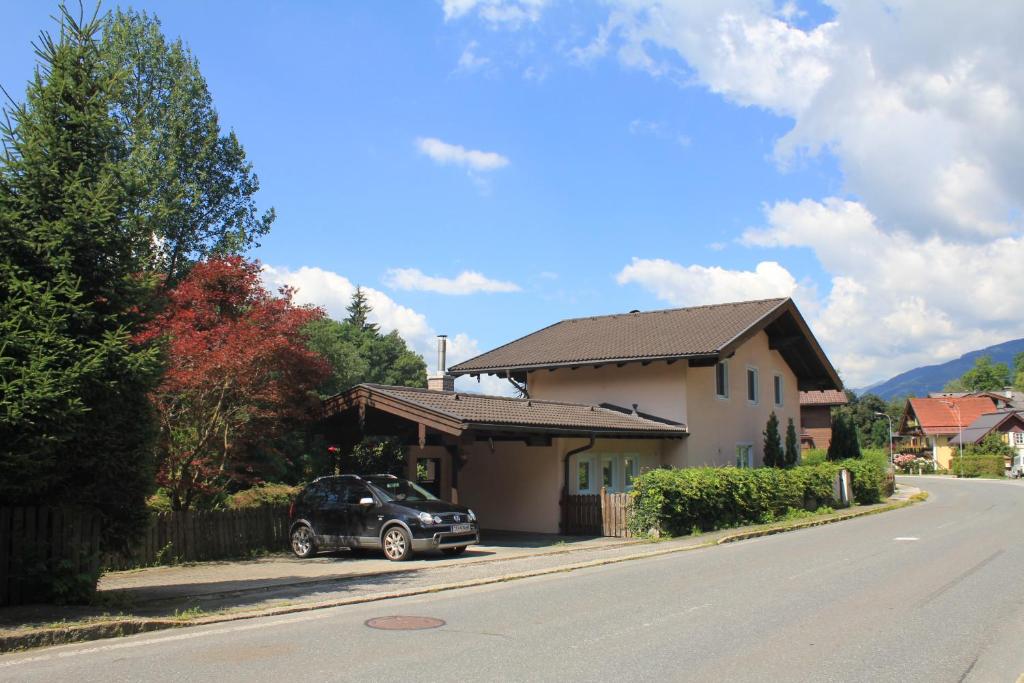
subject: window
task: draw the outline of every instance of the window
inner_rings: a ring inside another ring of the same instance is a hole
[[[749,402],[753,404],[757,404],[759,399],[758,392],[758,372],[757,368],[747,367],[747,397]]]
[[[1016,446],[1024,446],[1024,432],[1013,432],[1013,444]]]
[[[638,462],[636,456],[623,456],[624,490],[631,490],[633,485],[633,480],[638,474]]]
[[[581,460],[578,462],[577,473],[577,489],[579,493],[591,493],[591,460]]]
[[[716,364],[715,369],[716,396],[719,398],[728,398],[728,366],[727,361],[721,361]]]
[[[775,406],[779,407],[783,406],[783,379],[781,375],[775,374],[773,378],[774,400]]]
[[[590,453],[579,456],[576,466],[576,494],[597,494],[603,487],[610,493],[631,491],[633,481],[639,474],[639,455],[635,453],[622,454],[614,453]]]
[[[738,444],[736,448],[736,468],[753,468],[753,446],[750,444]]]

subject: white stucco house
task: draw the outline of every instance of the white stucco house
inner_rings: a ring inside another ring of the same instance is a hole
[[[771,411],[777,413],[782,431],[790,419],[801,432],[799,391],[842,389],[841,381],[791,299],[773,299],[563,320],[459,364],[431,380],[428,390],[362,384],[324,402],[329,439],[347,445],[366,435],[396,435],[406,440],[409,477],[415,476],[418,464],[427,464],[441,496],[473,507],[485,528],[554,533],[563,528],[563,496],[629,490],[632,479],[646,469],[659,467],[716,466],[758,467],[762,462],[762,432]],[[521,399],[452,391],[455,376],[480,376],[484,373],[506,378],[522,390]]]

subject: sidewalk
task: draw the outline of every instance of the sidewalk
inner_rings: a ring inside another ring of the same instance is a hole
[[[917,488],[899,485],[896,495],[884,503],[852,508],[800,520],[724,530],[663,541],[605,538],[566,538],[517,535],[497,536],[457,558],[426,555],[410,562],[393,563],[373,556],[354,558],[344,551],[305,561],[282,555],[249,561],[204,563],[109,573],[100,582],[100,607],[33,606],[0,610],[0,651],[168,628],[308,610],[500,582],[685,551],[882,512],[910,504]]]

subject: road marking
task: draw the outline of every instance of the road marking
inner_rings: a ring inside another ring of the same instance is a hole
[[[918,537],[911,537],[907,536],[905,537],[896,537],[892,540],[897,541],[917,541],[921,539]]]

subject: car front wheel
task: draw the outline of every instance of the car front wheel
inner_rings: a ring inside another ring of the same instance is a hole
[[[383,540],[383,549],[386,558],[392,561],[403,561],[408,559],[412,556],[411,543],[411,539],[407,531],[403,528],[399,526],[393,526],[385,532]]]
[[[314,536],[309,526],[302,525],[295,528],[291,535],[291,546],[294,553],[297,557],[304,559],[311,557],[316,554],[317,550]]]

